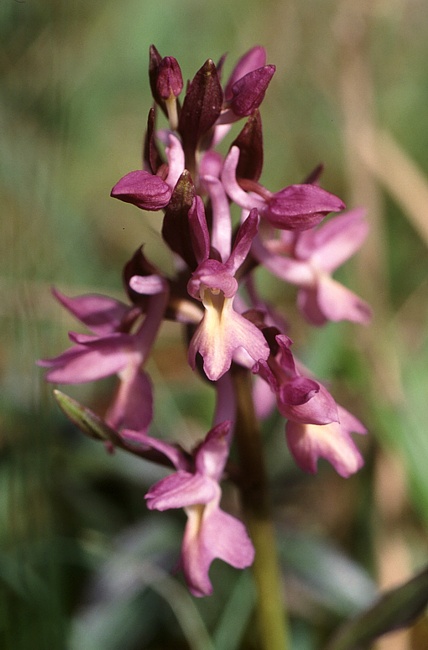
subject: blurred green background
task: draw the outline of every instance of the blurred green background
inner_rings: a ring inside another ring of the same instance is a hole
[[[185,517],[180,513],[155,516],[145,511],[143,492],[162,474],[155,468],[119,453],[111,456],[75,430],[60,413],[34,359],[59,353],[67,344],[67,330],[77,326],[50,297],[51,284],[68,294],[96,291],[121,297],[121,267],[142,241],[150,258],[169,264],[159,236],[159,214],[146,214],[109,198],[110,189],[123,174],[140,166],[142,136],[151,99],[147,79],[148,47],[153,42],[162,54],[176,56],[187,80],[209,57],[217,60],[228,51],[227,73],[238,56],[255,44],[264,45],[277,70],[262,107],[265,143],[264,184],[274,190],[301,180],[320,162],[324,163],[323,187],[342,196],[349,206],[366,205],[372,233],[360,254],[340,272],[341,279],[373,305],[375,317],[368,329],[340,323],[312,332],[294,311],[294,290],[285,290],[272,278],[264,278],[265,290],[289,318],[296,351],[318,376],[330,382],[334,396],[365,422],[370,433],[360,446],[368,461],[359,475],[343,482],[323,463],[317,477],[307,477],[293,467],[283,443],[282,423],[273,417],[266,429],[267,449],[296,650],[320,649],[335,624],[372,600],[372,579],[383,589],[406,579],[426,561],[428,510],[427,298],[428,192],[428,6],[425,0],[285,0],[219,0],[214,4],[191,0],[92,0],[5,0],[0,4],[1,80],[0,134],[1,250],[0,425],[0,647],[18,649],[134,650],[255,648],[250,618],[254,600],[250,577],[215,562],[212,573],[215,595],[198,602],[187,594],[180,577],[170,577],[178,552]],[[214,396],[187,369],[178,329],[167,326],[148,368],[156,387],[155,433],[191,445],[209,425]],[[377,647],[399,650],[428,648],[426,620],[410,631],[391,637]],[[108,379],[96,385],[64,389],[101,412],[112,385]],[[224,494],[233,503],[235,494]]]

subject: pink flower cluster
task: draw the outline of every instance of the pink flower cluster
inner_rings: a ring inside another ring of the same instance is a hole
[[[266,413],[274,402],[285,420],[286,442],[297,464],[305,471],[316,472],[319,457],[326,458],[343,478],[357,471],[364,462],[350,433],[366,433],[362,424],[336,402],[325,386],[310,375],[293,356],[283,318],[258,294],[256,272],[261,266],[286,283],[297,286],[297,305],[308,322],[317,325],[344,319],[366,324],[371,316],[368,305],[332,277],[332,272],[357,251],[368,232],[362,209],[345,212],[343,201],[319,186],[317,171],[304,182],[273,192],[259,183],[263,164],[262,128],[259,107],[275,71],[262,47],[254,47],[239,60],[225,84],[221,81],[224,57],[217,66],[210,59],[199,69],[181,99],[184,87],[180,66],[174,57],[162,57],[153,45],[150,50],[149,78],[155,106],[150,109],[144,143],[143,169],[128,172],[112,189],[111,196],[143,209],[163,213],[162,235],[176,262],[176,277],[167,277],[138,249],[126,265],[123,274],[128,303],[93,294],[69,298],[55,290],[57,300],[90,330],[91,334],[69,333],[73,345],[59,356],[38,362],[48,369],[47,380],[54,383],[82,383],[117,374],[118,387],[105,416],[105,423],[117,432],[129,450],[154,450],[177,471],[154,485],[145,496],[150,509],[184,508],[188,518],[182,549],[182,569],[191,592],[198,597],[212,592],[208,571],[213,558],[219,558],[239,569],[252,564],[254,549],[242,522],[220,509],[221,483],[232,440],[235,415],[235,401],[230,375],[232,363],[247,367],[269,391],[254,390],[257,413]],[[153,415],[152,384],[144,368],[164,318],[185,326],[191,333],[188,354],[189,365],[211,381],[218,397],[212,428],[196,449],[188,452],[147,435]],[[234,122],[248,118],[224,158],[216,148]],[[165,115],[169,127],[159,131],[156,126],[159,111]],[[231,204],[239,207],[240,217],[237,224],[231,215]],[[325,221],[329,213],[340,213]]]

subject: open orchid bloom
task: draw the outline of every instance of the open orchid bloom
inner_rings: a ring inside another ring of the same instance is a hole
[[[289,448],[297,464],[305,471],[312,473],[317,472],[317,462],[319,458],[324,458],[333,466],[339,475],[346,478],[359,470],[364,462],[360,452],[350,436],[351,432],[365,434],[366,430],[362,423],[343,408],[338,405],[338,421],[320,425],[289,420],[286,426],[286,437]]]
[[[368,225],[364,218],[364,210],[356,209],[334,217],[317,228],[300,233],[293,238],[287,237],[288,232],[282,238],[264,241],[260,238],[254,241],[252,251],[254,255],[270,272],[284,280],[299,287],[298,296],[298,305],[308,321],[315,325],[322,325],[328,320],[333,321],[348,320],[364,324],[368,323],[371,317],[371,311],[368,305],[354,293],[332,278],[331,274],[360,248],[368,232]]]
[[[278,407],[282,415],[288,419],[306,423],[324,424],[338,420],[337,406],[334,400],[327,390],[318,381],[299,375],[290,349],[291,341],[286,335],[276,335],[276,341],[278,349],[277,355],[271,355],[268,361],[259,361],[253,368],[253,372],[256,372],[265,379],[276,394]]]
[[[238,283],[234,277],[237,270],[248,253],[257,230],[258,216],[254,210],[242,225],[237,235],[234,247],[228,260],[224,263],[214,259],[203,259],[189,281],[188,290],[191,296],[202,301],[205,308],[205,314],[193,337],[189,347],[189,363],[195,368],[196,353],[200,353],[204,362],[204,370],[208,378],[215,381],[229,370],[235,353],[239,348],[243,348],[254,362],[269,357],[269,348],[261,332],[243,316],[234,310],[233,301],[238,289]]]
[[[366,429],[357,419],[336,403],[324,386],[315,380],[301,376],[297,369],[290,349],[291,340],[282,334],[275,337],[278,348],[276,355],[271,355],[268,362],[260,361],[252,370],[265,379],[276,395],[278,408],[282,415],[287,418],[286,435],[289,448],[297,464],[304,470],[311,473],[316,473],[318,459],[322,457],[329,461],[341,476],[347,477],[362,467],[363,461],[361,454],[350,436],[350,432],[366,433]]]
[[[177,472],[161,480],[150,488],[145,497],[148,508],[162,511],[170,509],[184,508],[187,518],[181,553],[181,563],[186,581],[192,594],[196,596],[205,596],[212,593],[212,586],[209,577],[209,569],[214,559],[218,558],[236,568],[244,568],[252,564],[254,556],[254,549],[242,522],[220,509],[221,490],[219,484],[228,455],[231,441],[231,423],[227,421],[216,425],[206,436],[204,441],[197,446],[190,459],[171,445],[143,434],[130,431],[123,431],[121,436],[129,443],[155,449],[165,455],[175,465]]]
[[[158,283],[160,292],[151,297],[151,307],[142,324],[137,327],[135,333],[122,332],[120,328],[125,326],[127,316],[132,315],[134,309],[114,300],[103,296],[91,295],[68,298],[57,292],[55,294],[65,307],[93,331],[94,335],[77,334],[70,331],[69,336],[74,345],[63,353],[51,359],[39,360],[38,365],[48,368],[46,378],[48,382],[64,384],[77,384],[96,380],[117,374],[119,378],[119,387],[106,415],[106,422],[114,428],[131,427],[137,430],[147,430],[152,418],[152,389],[150,380],[143,367],[155,338],[159,326],[162,321],[166,303],[166,284],[161,278]],[[130,319],[128,326],[134,322]],[[150,287],[147,292],[153,293]]]

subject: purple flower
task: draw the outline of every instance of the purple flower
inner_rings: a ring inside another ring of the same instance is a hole
[[[264,242],[259,238],[253,242],[252,252],[259,262],[275,275],[299,287],[298,298],[298,306],[307,319],[315,325],[322,325],[328,320],[333,321],[348,320],[365,324],[371,319],[371,311],[368,305],[355,294],[331,277],[331,273],[355,253],[359,249],[367,234],[368,226],[364,218],[364,209],[355,209],[331,219],[318,228],[297,234],[294,240],[286,232],[282,238]],[[289,256],[280,255],[281,251]]]
[[[288,420],[286,427],[286,436],[289,448],[298,465],[305,471],[311,473],[316,473],[318,458],[325,458],[335,469],[340,476],[347,478],[358,470],[365,464],[361,454],[350,435],[351,432],[365,434],[366,430],[360,421],[343,408],[338,405],[339,422],[331,422],[324,425],[319,425]]]
[[[239,161],[240,151],[238,147],[232,146],[223,166],[222,181],[229,198],[242,208],[249,210],[257,208],[261,217],[266,219],[275,228],[300,231],[309,229],[315,226],[330,212],[337,212],[344,209],[345,205],[338,197],[313,184],[302,184],[289,186],[275,193],[271,192],[257,183],[247,181],[246,186],[250,188],[250,192],[244,191],[238,182],[236,176],[236,171]]]
[[[276,395],[278,408],[282,415],[288,419],[286,426],[286,437],[289,448],[297,464],[305,471],[312,473],[317,472],[317,462],[320,457],[327,459],[341,476],[348,477],[363,465],[363,459],[349,432],[364,434],[366,430],[361,422],[336,403],[328,391],[317,381],[301,376],[297,369],[290,350],[291,340],[283,335],[278,335],[274,338],[278,347],[276,354],[271,356],[268,362],[261,361],[254,366],[253,370],[266,380]]]
[[[303,376],[298,372],[290,347],[292,342],[286,335],[276,335],[275,340],[277,349],[275,355],[271,355],[267,361],[260,360],[252,370],[266,380],[277,398],[278,409],[283,416],[290,420],[303,423],[322,424],[338,421],[337,403],[323,385],[312,379]]]
[[[231,441],[231,423],[227,421],[219,424],[210,431],[203,442],[195,449],[191,458],[173,446],[143,434],[123,430],[122,435],[129,444],[135,444],[161,451],[177,468],[177,472],[161,480],[149,489],[146,498],[148,508],[162,511],[170,509],[184,508],[187,516],[187,522],[183,539],[181,554],[181,564],[188,587],[194,596],[200,597],[212,594],[212,585],[209,578],[209,569],[214,559],[218,558],[236,568],[242,569],[251,565],[254,558],[254,548],[242,522],[220,509],[221,490],[219,484],[228,455]]]
[[[152,418],[152,390],[150,381],[143,367],[162,319],[166,304],[166,288],[163,280],[154,283],[153,277],[147,277],[146,293],[151,293],[144,322],[139,325],[135,334],[121,332],[120,328],[127,317],[132,316],[132,308],[105,296],[90,295],[68,298],[57,292],[55,294],[62,304],[92,331],[94,335],[77,334],[70,331],[69,336],[74,345],[58,356],[51,359],[39,360],[38,365],[49,369],[46,376],[47,381],[55,383],[76,384],[97,380],[111,375],[118,374],[120,381],[118,389],[106,416],[106,422],[113,428],[129,427],[138,430],[147,430]],[[131,326],[135,317],[126,325]]]
[[[256,46],[243,55],[234,68],[227,83],[224,91],[225,107],[218,121],[219,124],[225,124],[233,122],[243,117],[251,115],[260,105],[263,100],[268,86],[274,74],[276,69],[274,65],[266,65],[266,53],[263,47]]]
[[[255,46],[247,51],[238,61],[235,65],[228,79],[224,92],[225,100],[230,101],[234,95],[233,88],[236,83],[244,78],[248,74],[265,66],[266,64],[266,51],[264,47],[260,46]]]
[[[205,308],[205,314],[192,339],[189,348],[189,364],[195,369],[196,353],[200,353],[203,359],[205,372],[208,378],[214,381],[220,378],[230,367],[235,353],[242,349],[251,360],[250,366],[260,359],[266,359],[269,355],[269,348],[260,330],[242,315],[234,310],[233,305],[234,298],[238,290],[238,283],[234,276],[249,252],[252,240],[257,232],[258,218],[256,211],[253,211],[239,229],[233,249],[227,261],[223,263],[215,259],[208,259],[208,244],[202,233],[206,230],[201,226],[200,240],[206,244],[200,246],[199,265],[188,282],[188,291],[191,296],[202,302]]]

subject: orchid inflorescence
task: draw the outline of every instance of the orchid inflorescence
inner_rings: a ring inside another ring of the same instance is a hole
[[[362,208],[344,212],[344,202],[318,185],[321,168],[317,168],[304,182],[273,192],[259,183],[263,162],[262,128],[259,108],[276,67],[266,64],[265,49],[257,45],[238,61],[224,87],[220,82],[225,56],[217,66],[210,59],[199,69],[180,100],[184,85],[179,64],[174,57],[162,57],[153,45],[150,49],[149,76],[154,105],[149,112],[143,155],[143,168],[126,174],[112,189],[111,196],[149,211],[163,211],[162,236],[175,261],[175,276],[170,278],[152,263],[140,247],[124,267],[123,277],[128,303],[94,293],[70,298],[55,290],[56,299],[92,332],[88,334],[69,333],[73,346],[55,358],[38,362],[48,369],[46,380],[54,383],[75,384],[117,375],[120,383],[100,426],[110,433],[109,447],[118,446],[176,469],[149,489],[146,495],[148,509],[184,508],[188,518],[182,547],[181,564],[189,590],[198,597],[212,593],[208,572],[214,557],[241,569],[253,563],[254,549],[243,522],[220,509],[221,490],[236,421],[236,397],[231,376],[235,367],[246,368],[254,374],[253,393],[256,414],[262,419],[276,406],[286,420],[285,431],[288,448],[300,468],[314,474],[319,457],[327,459],[341,476],[347,477],[362,467],[363,459],[350,434],[366,432],[363,424],[337,403],[329,392],[294,356],[284,317],[260,296],[254,274],[259,267],[297,288],[297,306],[306,320],[314,325],[343,320],[365,323],[370,319],[370,308],[356,295],[332,278],[332,272],[358,250],[368,231]],[[184,326],[188,343],[188,363],[216,390],[216,405],[211,429],[193,451],[148,435],[153,415],[152,384],[144,368],[164,318]],[[248,118],[224,158],[216,148],[236,121]],[[167,117],[168,129],[156,130],[159,109]],[[231,217],[231,204],[239,207],[240,219]],[[322,224],[328,213],[339,213]],[[86,409],[86,418],[97,418]]]

